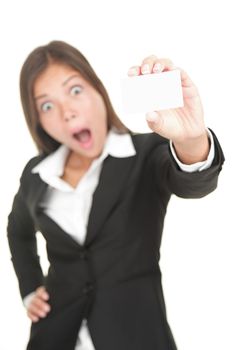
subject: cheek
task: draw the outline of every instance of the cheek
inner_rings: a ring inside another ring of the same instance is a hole
[[[102,130],[107,130],[107,113],[106,108],[104,103],[101,98],[101,101],[100,99],[99,103],[97,107],[99,109],[96,109],[100,112],[98,114],[98,118],[99,126],[100,126]]]
[[[107,120],[106,113],[102,113],[104,112],[97,114],[95,121],[95,128],[98,134],[101,139],[101,140],[106,137],[107,133]]]
[[[40,118],[40,124],[43,129],[50,134],[50,131],[52,131],[51,122],[44,118]]]
[[[40,124],[45,131],[51,136],[53,137],[61,134],[61,127],[57,124],[59,123],[55,123],[52,118],[40,118]]]
[[[95,96],[91,96],[90,101],[93,101],[90,103],[92,111],[92,116],[96,116],[96,118],[101,125],[107,125],[107,113],[105,104],[103,99],[101,95],[95,92],[94,95]]]

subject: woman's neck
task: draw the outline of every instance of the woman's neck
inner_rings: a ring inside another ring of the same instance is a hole
[[[75,188],[78,184],[81,179],[85,174],[88,170],[93,160],[93,159],[81,156],[80,155],[76,153],[71,151],[68,156],[64,167],[64,171],[62,176],[61,177],[61,178]]]

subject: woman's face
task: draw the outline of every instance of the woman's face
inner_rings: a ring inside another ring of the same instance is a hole
[[[53,63],[36,79],[33,92],[41,126],[53,139],[67,146],[73,151],[81,156],[89,158],[95,158],[99,156],[103,149],[107,133],[107,114],[105,105],[102,96],[81,76],[79,72],[68,66],[58,63]]]

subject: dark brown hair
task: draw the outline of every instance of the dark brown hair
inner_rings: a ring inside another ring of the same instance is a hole
[[[107,126],[109,130],[113,126],[120,134],[129,131],[125,125],[121,122],[114,110],[106,90],[102,83],[87,60],[79,50],[68,44],[62,41],[53,41],[48,44],[37,48],[30,53],[22,67],[20,75],[20,92],[22,105],[28,127],[32,137],[40,153],[48,154],[57,149],[60,144],[46,133],[43,129],[40,124],[33,93],[33,88],[35,81],[42,72],[53,62],[59,62],[67,65],[78,71],[101,95],[105,104],[107,112]]]

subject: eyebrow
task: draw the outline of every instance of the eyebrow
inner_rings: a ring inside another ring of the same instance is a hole
[[[78,74],[75,74],[71,76],[66,79],[62,84],[62,86],[64,86],[71,80],[78,77],[78,78],[82,77]]]
[[[47,95],[45,94],[37,96],[34,97],[35,101],[36,100],[47,97]]]
[[[64,86],[71,80],[78,77],[79,78],[82,76],[78,74],[74,74],[76,75],[73,75],[67,78],[62,84],[62,86]],[[36,100],[47,97],[49,95],[45,94],[40,95],[33,98]]]

